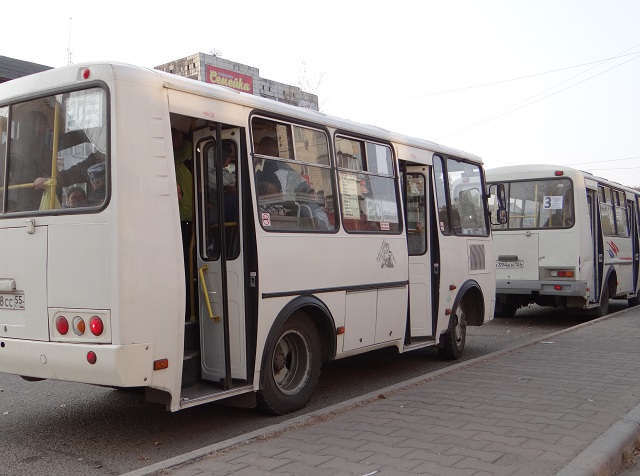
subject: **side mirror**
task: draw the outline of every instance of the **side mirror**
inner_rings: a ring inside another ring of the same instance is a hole
[[[506,224],[508,219],[507,215],[507,211],[503,209],[499,209],[497,212],[498,225],[499,224]]]
[[[505,186],[501,183],[496,184],[489,184],[488,191],[494,205],[496,222],[493,221],[494,213],[491,214],[492,218],[491,223],[494,225],[505,225],[508,221],[507,204]]]

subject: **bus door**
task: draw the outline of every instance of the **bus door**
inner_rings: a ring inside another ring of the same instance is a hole
[[[638,219],[635,198],[627,199],[629,222],[629,226],[632,242],[633,270],[633,277],[631,289],[633,294],[638,293],[638,278],[640,266],[640,259],[638,225]]]
[[[195,168],[197,191],[197,275],[198,317],[200,325],[201,365],[201,379],[221,384],[225,389],[231,388],[233,379],[247,380],[247,368],[244,273],[241,240],[240,173],[239,167],[242,161],[238,159],[243,148],[242,138],[244,134],[241,128],[216,125],[194,133],[194,142],[197,158]]]
[[[408,166],[406,170],[404,183],[405,187],[406,231],[407,235],[409,262],[410,334],[413,339],[430,337],[434,335],[432,320],[432,261],[427,230],[431,230],[428,203],[429,191],[431,186],[429,180],[430,174],[427,166]]]
[[[592,239],[592,247],[594,267],[592,275],[591,292],[590,303],[599,303],[603,275],[604,263],[604,246],[601,232],[599,206],[598,198],[596,190],[587,190],[587,199],[589,214],[591,235]]]

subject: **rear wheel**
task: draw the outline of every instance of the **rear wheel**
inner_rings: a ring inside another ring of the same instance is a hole
[[[518,308],[514,305],[510,303],[498,303],[496,306],[495,317],[507,318],[514,317],[515,314]]]
[[[319,334],[313,322],[305,314],[298,314],[285,322],[280,329],[276,341],[269,350],[266,366],[263,370],[262,388],[258,393],[258,408],[263,411],[278,415],[282,415],[303,408],[308,402],[315,391],[318,383],[321,369],[321,351]]]
[[[456,312],[451,318],[452,320],[450,328],[442,337],[441,344],[438,348],[439,355],[447,360],[457,360],[462,356],[464,349],[466,338],[466,321],[463,308],[460,304]]]

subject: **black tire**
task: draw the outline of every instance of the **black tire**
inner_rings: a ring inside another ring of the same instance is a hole
[[[276,415],[283,415],[303,408],[311,398],[316,389],[320,375],[322,362],[320,340],[317,328],[310,318],[303,314],[298,314],[287,320],[280,329],[277,337],[268,352],[264,368],[262,372],[262,384],[257,396],[259,410]]]
[[[518,307],[510,303],[505,303],[503,304],[497,303],[494,315],[499,318],[510,318],[515,316]]]
[[[637,306],[640,302],[640,300],[637,295],[636,297],[629,298],[628,301],[628,305],[629,307],[633,307]]]
[[[606,316],[609,312],[609,302],[610,296],[608,283],[605,285],[600,298],[600,303],[594,314],[598,317],[602,317]]]
[[[451,322],[450,329],[442,335],[440,346],[438,347],[438,351],[441,357],[447,360],[458,360],[462,355],[464,350],[466,338],[466,328],[467,324],[462,306],[460,305],[456,311],[456,313],[451,316]]]

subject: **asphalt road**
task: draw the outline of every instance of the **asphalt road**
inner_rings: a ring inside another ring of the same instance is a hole
[[[16,376],[0,373],[0,445],[3,449],[0,472],[4,476],[32,475],[55,476],[75,473],[86,475],[117,475],[263,427],[279,422],[290,417],[276,417],[263,415],[253,410],[232,408],[214,404],[208,404],[174,413],[167,412],[164,407],[143,402],[140,396],[111,389],[57,381],[27,382]],[[452,363],[440,360],[435,349],[425,349],[400,355],[392,350],[382,350],[325,364],[318,389],[309,405],[293,416],[316,410],[400,382],[435,371]],[[468,327],[467,343],[463,360],[475,358],[582,323],[589,318],[567,314],[564,310],[533,307],[519,310],[513,319],[496,319],[481,328]],[[611,312],[626,308],[626,301],[612,301]]]

